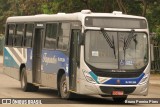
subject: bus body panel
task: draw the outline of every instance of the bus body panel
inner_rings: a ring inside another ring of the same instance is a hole
[[[42,79],[41,83],[42,85],[54,88],[57,88],[57,74],[60,69],[62,69],[67,72],[65,73],[68,74],[67,71],[68,71],[69,61],[68,56],[63,53],[63,52],[56,50],[48,50],[44,49],[42,50],[41,59],[42,57],[41,62],[41,81]],[[32,49],[28,49],[27,52],[27,59],[26,68],[28,72],[32,72],[31,69],[32,71]],[[33,73],[29,73],[31,74]],[[32,84],[32,81],[31,82]]]
[[[46,50],[42,50],[42,58],[41,71],[42,77],[41,75],[42,80],[41,82],[42,85],[54,88],[57,88],[57,74],[60,69],[63,69],[66,73],[68,77],[69,58],[68,56],[61,51],[55,50],[48,50],[44,49]],[[4,73],[15,79],[20,80],[20,66],[21,64],[25,64],[27,73],[27,79],[29,83],[31,83],[33,82],[32,77],[32,48],[26,48],[28,49],[22,48],[11,48],[7,47],[5,48],[4,49]],[[18,51],[18,50],[22,50],[23,52],[21,55]],[[21,59],[16,58],[16,56],[21,56]],[[22,57],[22,55],[23,55],[25,56]]]
[[[8,75],[13,78],[16,78],[14,79],[20,80],[20,68],[21,64],[26,63],[26,55],[27,57],[26,53],[26,49],[21,48],[5,47],[4,50],[4,64],[3,62],[4,68],[4,73]]]

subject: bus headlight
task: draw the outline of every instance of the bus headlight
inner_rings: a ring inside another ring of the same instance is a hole
[[[96,82],[89,73],[90,72],[84,71],[83,72],[83,73],[87,81],[95,84]]]
[[[149,77],[149,74],[146,74],[141,80],[139,84],[141,84],[139,85],[145,84]]]

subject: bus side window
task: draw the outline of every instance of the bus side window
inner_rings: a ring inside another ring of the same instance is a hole
[[[57,34],[58,24],[56,23],[49,23],[51,24],[46,24],[46,32],[45,36],[46,34],[45,41],[44,48],[51,49],[55,49],[56,47],[56,38]]]
[[[33,32],[34,26],[33,24],[27,24],[26,27],[24,41],[24,46],[27,47],[32,47],[33,36]]]
[[[6,41],[6,45],[11,46],[13,45],[14,33],[15,29],[15,25],[14,24],[10,24],[6,27],[9,28],[7,30]]]
[[[16,32],[14,33],[16,33],[14,39],[14,46],[22,46],[23,39],[24,31],[24,24],[17,24],[16,28]]]
[[[70,23],[61,23],[59,24],[58,35],[58,49],[65,50],[67,50],[69,46],[69,42],[70,30]]]

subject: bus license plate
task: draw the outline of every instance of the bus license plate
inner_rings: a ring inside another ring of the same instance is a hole
[[[113,90],[112,95],[123,95],[124,94],[123,91],[114,91]]]

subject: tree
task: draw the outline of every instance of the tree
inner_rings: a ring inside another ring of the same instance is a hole
[[[68,13],[76,12],[80,11],[84,9],[89,9],[94,12],[107,12],[109,13],[113,11],[121,11],[125,14],[129,14],[143,16],[147,18],[149,23],[149,27],[151,32],[160,32],[160,31],[156,29],[159,29],[160,21],[160,4],[160,0],[0,0],[0,33],[4,33],[4,25],[7,18],[7,17],[12,16],[30,15],[41,14],[54,14],[59,12],[63,12]]]
[[[121,0],[116,0],[117,3],[120,10],[125,14],[127,14],[127,10],[123,1]]]

